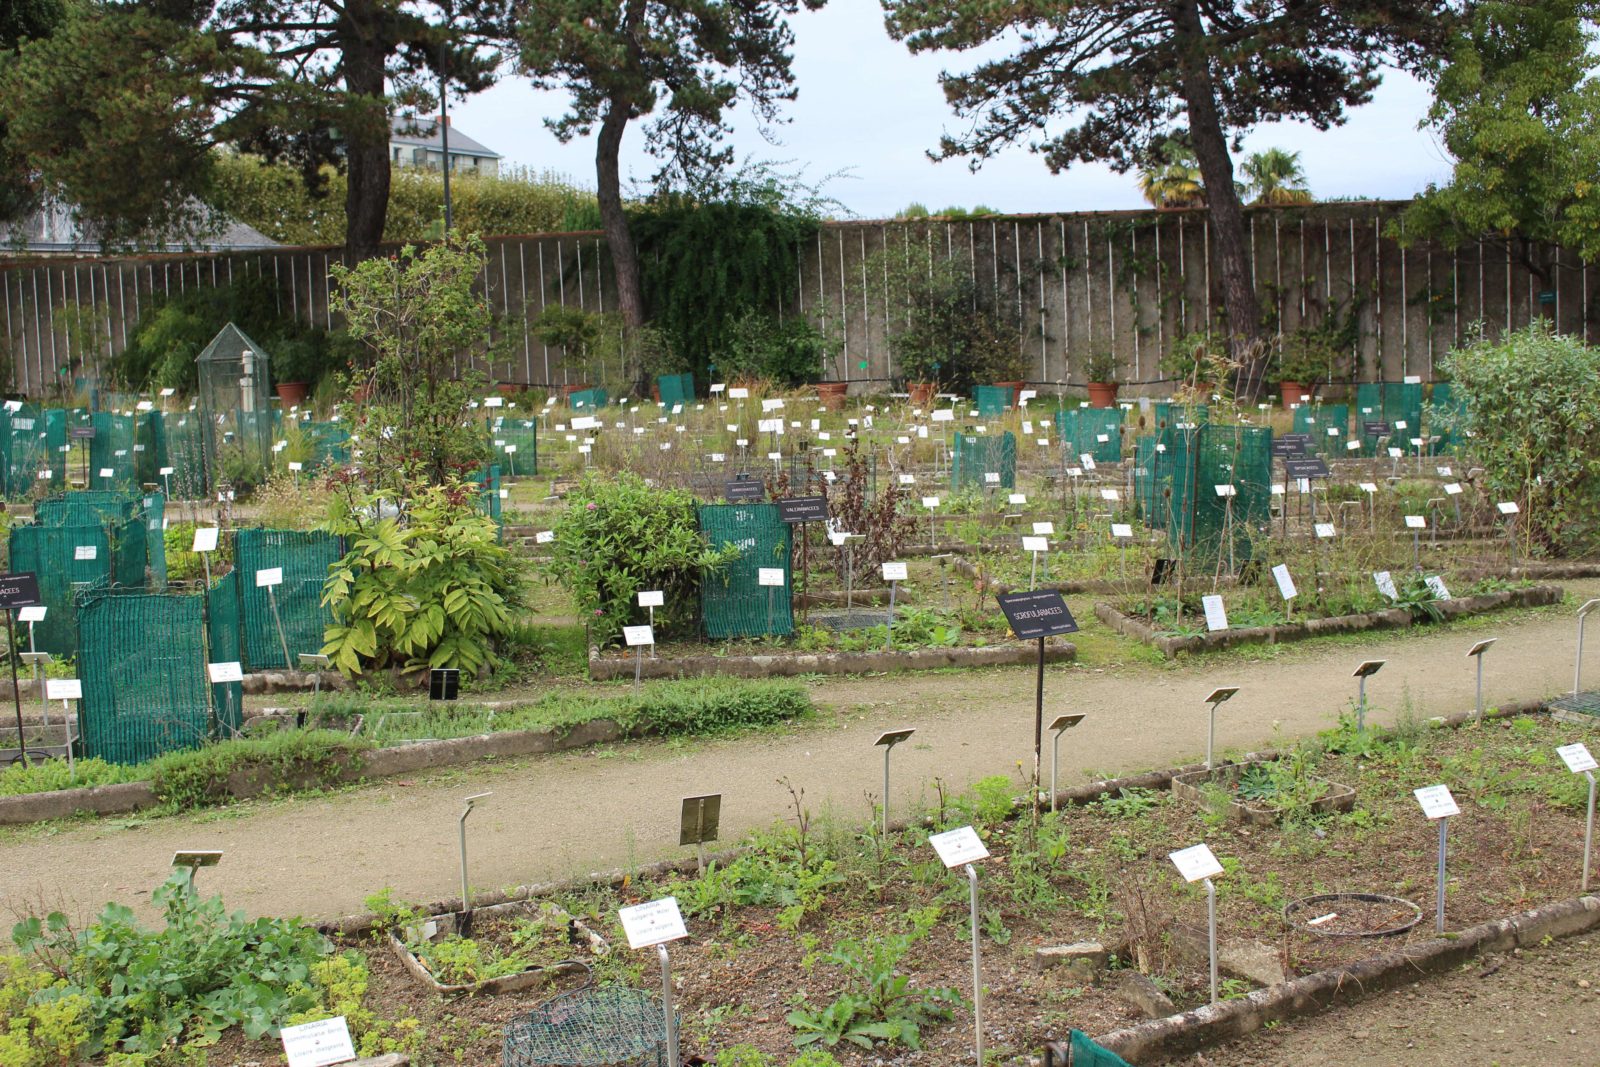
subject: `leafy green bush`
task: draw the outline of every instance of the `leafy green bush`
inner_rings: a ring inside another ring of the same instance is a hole
[[[522,569],[519,561],[499,540],[498,524],[476,508],[477,487],[454,483],[420,489],[403,516],[379,518],[386,493],[335,495],[327,528],[345,538],[350,550],[332,569],[321,600],[334,613],[322,651],[347,676],[395,664],[409,671],[451,666],[473,674],[496,663],[496,642],[510,630],[520,598]]]
[[[718,358],[715,373],[720,377],[765,379],[783,387],[792,387],[817,381],[823,373],[832,348],[828,338],[805,318],[796,315],[782,321],[755,309],[748,309],[726,326],[727,348]]]
[[[1505,334],[1497,341],[1482,340],[1451,352],[1442,362],[1466,408],[1460,416],[1441,411],[1440,420],[1471,436],[1467,448],[1484,469],[1483,485],[1493,501],[1517,501],[1521,507],[1516,529],[1528,546],[1559,556],[1590,552],[1600,540],[1600,348],[1588,346],[1579,338],[1556,333],[1548,320],[1538,320],[1521,330]]]
[[[918,240],[877,253],[866,269],[885,277],[892,302],[905,308],[905,315],[896,315],[888,342],[897,367],[909,382],[938,382],[941,387],[965,394],[977,385],[1026,379],[1028,369],[1022,353],[1023,331],[1011,299],[997,287],[979,284],[963,261],[942,258]]]
[[[252,1041],[272,1035],[288,1015],[316,1006],[309,986],[313,965],[330,950],[327,941],[312,928],[295,919],[246,919],[242,912],[226,915],[220,896],[202,899],[194,891],[190,871],[178,870],[152,893],[152,902],[162,910],[165,924],[159,932],[142,929],[128,906],[107,904],[94,924],[78,932],[61,913],[26,918],[13,928],[13,941],[31,966],[48,975],[50,998],[79,997],[88,1003],[86,1053],[118,1048],[127,1053],[153,1053],[176,1041],[193,1047],[213,1044],[224,1030],[237,1024]]]
[[[665,604],[654,612],[657,637],[689,635],[698,607],[700,582],[704,571],[737,556],[736,546],[718,552],[708,548],[698,529],[695,497],[686,490],[652,487],[635,475],[623,471],[614,476],[591,474],[568,495],[568,506],[555,525],[553,549],[545,572],[572,595],[577,613],[589,624],[591,643],[602,647],[619,639],[623,626],[644,620],[644,609],[637,607],[636,594],[643,590],[662,590]]]

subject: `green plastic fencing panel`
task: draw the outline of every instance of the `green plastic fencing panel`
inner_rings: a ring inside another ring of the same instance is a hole
[[[137,488],[138,477],[137,460],[139,454],[136,450],[138,423],[134,417],[102,411],[93,414],[91,422],[96,434],[89,442],[89,487],[99,490],[124,490]]]
[[[241,529],[235,538],[235,569],[239,576],[242,627],[243,660],[247,670],[284,669],[297,664],[299,653],[319,653],[325,643],[324,633],[333,616],[320,602],[329,569],[343,554],[339,538],[328,533],[255,529]],[[282,567],[282,584],[270,587],[257,586],[257,572]],[[288,660],[283,650],[287,642]]]
[[[1183,404],[1170,401],[1160,401],[1153,404],[1153,429],[1157,431],[1170,427],[1178,427],[1204,424],[1209,421],[1209,404]]]
[[[792,634],[791,527],[780,521],[775,503],[747,504],[702,505],[698,509],[698,525],[713,549],[732,544],[740,548],[740,559],[717,571],[704,576],[701,583],[701,618],[706,637],[720,639]],[[760,569],[782,569],[785,581],[782,587],[762,587],[759,582]]]
[[[951,485],[954,492],[968,487],[1015,489],[1016,449],[1016,437],[1011,431],[1000,435],[970,435],[959,433],[954,435],[952,450]],[[998,481],[988,478],[989,474],[998,474]]]
[[[139,511],[139,498],[120,491],[88,490],[57,494],[39,501],[35,505],[35,522],[47,526],[64,526],[121,523]]]
[[[1370,421],[1384,421],[1391,425],[1391,434],[1388,441],[1381,447],[1397,447],[1410,454],[1416,451],[1410,440],[1422,436],[1423,386],[1418,383],[1369,383],[1358,386],[1355,417],[1358,424]],[[1376,435],[1362,433],[1363,454],[1376,455],[1380,446]]]
[[[301,421],[301,431],[311,440],[313,447],[313,458],[307,469],[316,469],[330,464],[341,465],[350,462],[349,431],[343,423],[334,421]]]
[[[110,585],[112,557],[110,537],[107,527],[97,522],[93,524],[71,526],[28,524],[12,527],[9,540],[10,566],[13,572],[34,573],[39,581],[41,601],[47,609],[45,620],[33,625],[34,649],[62,657],[74,656],[78,648],[78,630],[73,595],[82,590]]]
[[[142,500],[147,554],[146,563],[149,584],[156,590],[166,589],[168,579],[165,555],[165,501],[160,491],[144,494]]]
[[[240,579],[238,571],[231,571],[211,584],[207,601],[207,616],[208,662],[226,663],[243,662],[242,647],[242,608],[240,596]],[[213,713],[218,724],[218,736],[225,738],[238,731],[242,722],[242,682],[210,683]]]
[[[1096,463],[1116,463],[1122,459],[1122,444],[1123,414],[1120,408],[1105,409],[1080,407],[1063,410],[1057,413],[1055,421],[1063,451],[1064,462],[1069,466],[1077,466],[1083,453],[1091,455]]]
[[[569,395],[569,407],[575,411],[590,411],[603,408],[607,405],[608,397],[606,390],[602,388],[594,388],[577,391]]]
[[[501,487],[501,468],[497,465],[491,465],[487,469],[481,468],[467,476],[470,482],[482,487],[479,497],[478,508],[494,520],[501,528],[499,536],[503,539],[503,502],[500,495]]]
[[[53,442],[49,429],[50,420],[36,405],[20,404],[13,410],[8,406],[0,415],[0,446],[4,451],[4,495],[11,500],[25,497],[40,487],[55,491],[64,485],[65,462],[59,446],[66,443],[64,421],[57,419],[58,439]]]
[[[1000,417],[1012,404],[1012,386],[976,386],[974,392],[974,400],[980,416],[986,418]]]
[[[102,592],[84,597],[79,609],[80,667],[83,689],[80,716],[85,755],[121,764],[138,763],[172,751],[199,747],[210,734],[202,633],[202,599],[196,595]]]
[[[1124,1059],[1094,1041],[1081,1031],[1074,1029],[1070,1031],[1069,1058],[1059,1067],[1132,1067]]]
[[[1466,398],[1456,396],[1452,383],[1442,382],[1432,386],[1432,394],[1426,406],[1427,431],[1430,436],[1438,436],[1437,450],[1441,452],[1454,451],[1464,439],[1464,421],[1467,410]]]
[[[146,414],[141,435],[146,450],[140,455],[152,457],[142,469],[141,481],[159,484],[166,495],[173,499],[200,499],[207,495],[207,486],[203,447],[203,436],[198,415],[191,412],[175,414],[154,411]]]
[[[691,373],[673,375],[659,375],[656,380],[661,403],[669,410],[676,404],[687,404],[695,399],[694,379]]]
[[[1308,434],[1311,439],[1311,451],[1333,457],[1345,455],[1345,446],[1349,438],[1349,406],[1345,404],[1302,404],[1293,410],[1293,432]]]
[[[492,429],[492,442],[495,459],[506,474],[512,477],[526,477],[536,474],[538,457],[537,424],[532,420],[506,419]]]

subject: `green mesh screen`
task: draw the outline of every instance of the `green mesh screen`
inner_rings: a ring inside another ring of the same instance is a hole
[[[60,526],[120,523],[137,514],[140,508],[140,499],[121,491],[88,490],[57,494],[39,501],[35,505],[35,521],[41,525]]]
[[[512,477],[527,477],[537,473],[538,446],[537,441],[537,424],[532,420],[503,420],[492,431],[492,441],[495,458],[504,472]],[[512,447],[516,451],[508,451]]]
[[[794,628],[791,607],[791,528],[779,520],[777,505],[769,503],[749,504],[701,505],[698,509],[698,525],[713,549],[732,544],[740,548],[740,558],[723,569],[703,576],[701,587],[701,620],[707,637],[717,639],[791,634]],[[761,587],[758,573],[761,568],[782,568],[786,579],[783,587]]]
[[[1120,461],[1122,448],[1121,440],[1123,419],[1120,408],[1080,408],[1061,410],[1056,416],[1056,427],[1062,443],[1064,460],[1069,466],[1076,466],[1080,456],[1087,453],[1093,457],[1096,463],[1115,463]]]
[[[1200,425],[1209,421],[1209,406],[1205,404],[1191,404],[1187,405],[1169,401],[1153,403],[1154,430],[1191,425]]]
[[[319,603],[330,566],[343,555],[339,539],[327,533],[254,529],[241,529],[235,538],[235,570],[238,574],[242,625],[243,661],[249,671],[286,668],[295,665],[299,654],[321,652],[331,613]],[[270,588],[256,586],[257,571],[282,567],[283,583]],[[288,660],[283,650],[287,642]],[[272,612],[276,602],[277,618]]]
[[[601,387],[572,392],[569,397],[569,405],[572,410],[588,411],[606,407],[608,400],[607,391]]]
[[[1081,1031],[1072,1028],[1067,1042],[1052,1042],[1047,1046],[1045,1060],[1047,1067],[1132,1067],[1124,1059],[1101,1046]]]
[[[165,589],[168,581],[165,553],[165,500],[160,492],[144,494],[142,500],[147,554],[146,563],[150,584],[157,590]]]
[[[307,469],[313,469],[330,464],[341,465],[350,462],[349,431],[342,423],[333,421],[308,421],[301,422],[301,431],[312,441],[314,456]]]
[[[470,482],[483,487],[479,495],[478,508],[502,526],[500,535],[503,539],[503,502],[500,496],[501,482],[501,468],[497,465],[492,465],[486,469],[481,468],[467,477]]]
[[[1345,404],[1302,404],[1293,410],[1293,432],[1308,434],[1311,440],[1311,451],[1328,456],[1343,456],[1346,450],[1344,445],[1349,438],[1349,406]]]
[[[1442,451],[1454,451],[1464,439],[1462,431],[1462,422],[1466,416],[1467,405],[1464,397],[1457,397],[1451,383],[1438,383],[1433,386],[1432,395],[1427,405],[1426,415],[1429,435],[1439,435],[1437,450]]]
[[[980,417],[993,418],[1001,416],[1012,404],[1012,386],[976,386],[974,392],[974,398]]]
[[[8,409],[0,413],[0,447],[3,451],[4,473],[4,496],[12,499],[23,498],[42,486],[49,491],[64,486],[65,459],[59,448],[65,443],[65,427],[63,419],[55,420],[58,433],[53,438],[49,430],[50,420],[36,405],[22,404],[14,411]],[[47,477],[41,477],[41,472],[49,472]]]
[[[676,404],[687,404],[695,399],[694,379],[691,373],[672,375],[661,375],[656,378],[660,401],[669,411]]]
[[[232,571],[213,583],[206,599],[207,662],[229,663],[242,661],[242,611],[240,597],[240,579],[237,571]],[[242,682],[210,684],[213,713],[219,725],[218,736],[227,737],[239,730],[242,720]]]
[[[1250,559],[1251,531],[1268,523],[1271,498],[1271,433],[1266,428],[1208,425],[1187,429],[1172,427],[1136,441],[1134,499],[1147,526],[1166,531],[1173,551],[1201,560],[1216,560],[1228,554],[1223,531],[1231,529],[1234,561]],[[1217,485],[1234,485],[1236,494],[1231,498],[1217,495]]]
[[[138,479],[136,444],[138,423],[134,417],[101,411],[94,413],[91,420],[95,433],[89,444],[89,487],[101,490],[136,488]]]
[[[207,496],[207,478],[203,443],[204,439],[199,416],[192,412],[173,414],[151,411],[145,418],[146,454],[153,454],[149,471],[141,480],[159,484],[170,498],[194,500]]]
[[[1392,433],[1385,447],[1397,447],[1408,453],[1417,451],[1411,443],[1412,438],[1422,436],[1423,388],[1421,384],[1394,383],[1369,383],[1358,386],[1355,418],[1360,422],[1371,421],[1384,421],[1391,424]],[[1379,448],[1378,437],[1363,434],[1363,454],[1376,455]]]
[[[952,450],[951,484],[954,491],[969,487],[996,487],[996,483],[986,477],[990,473],[999,475],[998,488],[1015,489],[1016,449],[1016,437],[1011,431],[1000,435],[968,435],[957,432],[954,436]]]
[[[84,681],[80,716],[85,755],[123,764],[139,763],[169,751],[199,747],[209,734],[204,653],[202,647],[202,606],[200,596],[100,591],[83,597],[78,611],[80,675]]]
[[[27,524],[12,528],[9,539],[10,565],[13,572],[34,573],[39,581],[41,601],[48,609],[44,620],[33,625],[34,649],[62,657],[75,656],[78,648],[78,629],[73,597],[78,590],[110,585],[112,558],[109,534],[105,526],[96,523],[88,525],[62,526]]]

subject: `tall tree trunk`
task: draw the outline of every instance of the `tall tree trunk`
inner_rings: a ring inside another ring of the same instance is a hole
[[[598,207],[612,260],[618,293],[618,305],[627,328],[638,328],[644,324],[639,266],[620,192],[619,156],[622,139],[628,120],[627,104],[613,101],[608,104],[598,133],[596,161]]]
[[[345,256],[351,265],[378,255],[384,229],[390,188],[389,132],[383,50],[375,42],[376,27],[366,24],[378,17],[369,0],[349,0],[341,29],[343,38],[343,76],[352,111],[361,111],[345,125],[347,179]]]
[[[1205,41],[1205,31],[1196,0],[1186,0],[1174,6],[1173,15],[1181,45],[1180,72],[1189,123],[1190,140],[1202,173],[1206,199],[1217,246],[1232,353],[1243,362],[1237,376],[1237,395],[1244,403],[1254,403],[1262,385],[1267,353],[1257,342],[1260,334],[1260,310],[1251,279],[1243,210],[1235,187],[1233,166],[1218,111]]]

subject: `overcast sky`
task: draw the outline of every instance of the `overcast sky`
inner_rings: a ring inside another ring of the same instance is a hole
[[[973,174],[964,161],[932,162],[925,156],[944,130],[961,128],[943,99],[936,77],[943,68],[966,70],[968,57],[948,54],[915,56],[887,36],[877,4],[866,0],[836,0],[828,8],[795,16],[794,70],[800,96],[784,110],[790,122],[776,129],[779,145],[764,142],[743,107],[735,112],[738,157],[790,162],[812,182],[842,170],[853,176],[829,182],[824,190],[859,218],[889,217],[915,200],[933,209],[981,204],[1005,212],[1042,212],[1143,207],[1134,175],[1118,175],[1102,165],[1086,165],[1052,176],[1040,158],[1021,147],[1009,149]],[[1406,75],[1390,72],[1371,103],[1355,111],[1347,125],[1323,133],[1300,124],[1270,124],[1250,134],[1245,151],[1277,146],[1299,151],[1313,191],[1319,199],[1348,196],[1405,198],[1450,174],[1446,157],[1432,134],[1416,128],[1430,101],[1426,88]],[[523,79],[512,78],[452,108],[453,125],[518,165],[559,172],[588,187],[594,186],[594,138],[559,144],[542,123],[565,110],[564,94],[534,92]],[[643,182],[654,170],[636,125],[623,140],[623,174]]]

